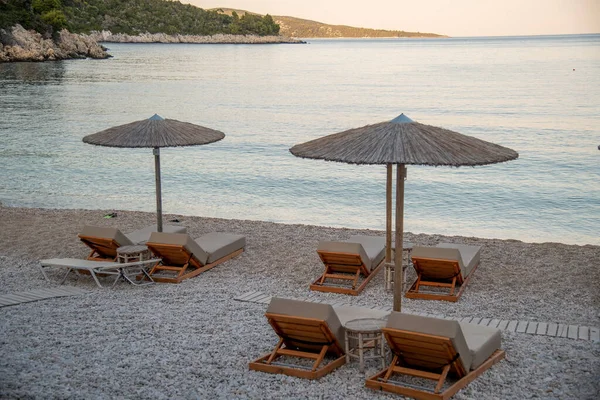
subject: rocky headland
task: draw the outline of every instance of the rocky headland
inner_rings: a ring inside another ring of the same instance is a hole
[[[111,57],[106,48],[100,44],[101,42],[114,43],[182,43],[205,44],[284,44],[307,43],[298,39],[281,36],[274,36],[217,34],[210,36],[186,35],[171,35],[160,33],[151,34],[147,33],[136,35],[114,34],[109,31],[93,32],[89,35],[71,33],[66,30],[60,31],[55,39],[45,37],[36,31],[24,29],[21,25],[16,25],[9,30],[0,29],[0,62],[33,62],[88,58],[99,59],[105,59]]]
[[[99,42],[124,43],[181,43],[204,44],[284,44],[306,43],[298,39],[277,35],[262,36],[256,35],[245,35],[217,34],[208,36],[192,35],[172,35],[161,33],[145,33],[137,35],[118,34],[114,34],[109,31],[104,31],[100,32],[93,32],[89,37]]]
[[[33,30],[27,30],[19,25],[15,25],[9,30],[0,29],[0,62],[8,62],[27,61],[32,62],[87,58],[100,59],[105,59],[110,57],[105,48],[90,36],[81,34],[75,34],[63,29],[57,35],[55,39],[45,37]]]

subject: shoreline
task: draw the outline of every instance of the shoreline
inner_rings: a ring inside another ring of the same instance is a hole
[[[63,284],[86,290],[82,295],[49,299],[0,308],[0,335],[3,339],[3,355],[0,359],[0,398],[196,398],[267,399],[296,398],[340,400],[350,398],[390,399],[390,395],[364,388],[364,379],[382,368],[379,363],[367,363],[367,372],[361,375],[355,362],[346,364],[316,382],[247,370],[248,362],[272,350],[278,340],[264,316],[266,305],[233,300],[244,292],[259,291],[272,296],[344,303],[360,307],[390,307],[393,295],[384,289],[384,274],[380,271],[359,296],[312,292],[307,286],[324,270],[316,252],[319,240],[343,240],[354,234],[382,235],[380,231],[164,214],[165,223],[177,218],[193,238],[212,231],[245,234],[247,243],[244,253],[181,284],[158,284],[136,288],[121,282],[113,288],[98,288],[90,277],[71,277]],[[600,246],[580,246],[557,244],[530,244],[514,241],[406,233],[406,239],[424,246],[446,241],[482,245],[481,262],[458,303],[402,299],[403,312],[439,314],[451,319],[469,317],[564,323],[600,327],[600,298],[596,292],[600,282]],[[596,377],[600,367],[600,343],[589,341],[502,331],[502,347],[508,356],[452,398],[459,400],[486,398],[518,400],[529,398],[593,398],[600,388]],[[86,257],[89,251],[76,236],[84,224],[117,227],[124,233],[155,223],[155,213],[134,211],[21,208],[0,206],[0,291],[0,295],[56,287],[64,271],[47,270],[51,283],[43,279],[37,260],[45,258]],[[407,283],[415,279],[414,271],[408,268]],[[109,212],[116,212],[117,218],[103,218]]]
[[[89,37],[99,43],[154,43],[175,44],[179,43],[184,44],[306,44],[306,42],[299,39],[277,35],[262,36],[256,35],[243,35],[219,34],[203,36],[199,35],[186,35],[176,34],[172,35],[161,33],[144,33],[136,35],[119,34],[114,34],[109,31],[91,32]]]
[[[550,245],[554,244],[561,245],[585,247],[598,247],[600,244],[563,241],[555,240],[527,240],[516,237],[504,237],[490,236],[478,234],[455,234],[435,232],[419,232],[405,231],[404,233],[410,235],[421,235],[438,236],[470,238],[485,240],[496,240],[512,242],[519,242],[524,244],[539,245]],[[287,225],[299,225],[312,226],[318,228],[339,229],[368,230],[385,234],[385,230],[371,227],[335,225],[322,225],[310,223],[288,221],[266,220],[265,219],[245,219],[241,221],[263,222]],[[5,208],[51,210],[80,211],[115,211],[123,213],[138,213],[136,212],[155,214],[149,211],[120,209],[77,208],[65,207],[58,208],[54,207],[24,206],[4,204],[0,201],[0,209]],[[174,212],[168,215],[177,215],[185,217],[194,217],[199,216],[192,213]],[[205,216],[205,218],[211,218],[227,220],[237,220],[234,218],[219,216]]]

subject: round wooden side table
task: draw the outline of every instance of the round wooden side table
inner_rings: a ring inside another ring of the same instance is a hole
[[[346,361],[350,362],[352,357],[359,359],[359,368],[360,372],[364,372],[365,359],[377,359],[381,360],[382,369],[386,367],[386,353],[385,342],[382,332],[382,328],[386,325],[386,321],[382,319],[370,318],[362,318],[348,321],[344,325],[346,332],[345,344],[346,350]]]

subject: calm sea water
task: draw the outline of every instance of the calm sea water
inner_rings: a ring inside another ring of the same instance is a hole
[[[296,158],[287,151],[292,145],[339,131],[391,119],[402,113],[422,123],[440,126],[516,149],[521,155],[517,161],[475,168],[409,167],[405,198],[405,231],[600,245],[600,35],[406,40],[311,40],[305,45],[215,45],[109,44],[112,60],[0,64],[0,202],[14,206],[64,208],[155,210],[153,158],[150,150],[101,148],[84,144],[81,137],[105,128],[158,115],[219,129],[227,134],[223,141],[205,146],[162,150],[163,208],[168,213],[347,227],[385,229],[385,168],[381,166],[357,166]]]

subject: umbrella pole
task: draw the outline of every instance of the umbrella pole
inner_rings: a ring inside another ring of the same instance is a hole
[[[153,150],[155,161],[155,168],[156,190],[157,217],[157,232],[162,232],[162,210],[161,187],[160,162],[160,151],[159,147],[155,147]]]
[[[397,170],[396,193],[396,221],[395,244],[396,249],[395,254],[394,281],[394,290],[393,307],[394,311],[401,312],[401,306],[403,287],[403,270],[402,266],[403,254],[403,222],[404,200],[404,190],[405,168],[405,164],[397,164]]]
[[[392,169],[394,164],[386,164],[387,171],[386,192],[386,246],[385,263],[387,264],[391,263],[391,259],[392,249],[391,245],[392,237],[392,189],[393,173]]]

